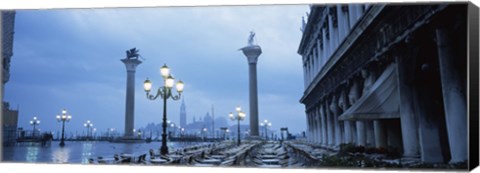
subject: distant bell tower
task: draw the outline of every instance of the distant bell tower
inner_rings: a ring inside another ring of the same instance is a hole
[[[186,123],[187,119],[186,108],[185,104],[184,99],[182,99],[182,103],[180,109],[180,126],[182,127],[186,127],[187,121]]]

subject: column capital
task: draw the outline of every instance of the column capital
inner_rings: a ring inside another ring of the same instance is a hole
[[[121,59],[121,60],[125,65],[127,69],[128,72],[132,71],[134,72],[136,71],[136,67],[143,62],[137,59],[132,59],[124,58],[126,59]]]
[[[258,58],[262,52],[261,47],[257,45],[252,45],[254,46],[249,46],[241,48],[242,51],[247,58],[249,64],[256,64],[258,60]]]

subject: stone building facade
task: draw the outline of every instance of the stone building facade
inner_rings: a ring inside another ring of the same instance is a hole
[[[13,43],[15,16],[15,11],[2,11],[0,15],[1,15],[1,45],[2,67],[2,83],[1,87],[2,97],[2,113],[1,117],[2,131],[2,145],[11,145],[15,143],[16,139],[16,135],[18,119],[18,110],[14,110],[10,109],[9,103],[4,101],[3,97],[4,95],[4,88],[5,84],[9,81],[10,77],[10,62],[13,55]]]
[[[363,4],[311,5],[311,10],[302,27],[303,34],[298,53],[302,56],[305,90],[300,102],[305,105],[307,120],[307,137],[309,141],[329,148],[338,149],[340,144],[351,143],[360,146],[382,148],[392,147],[397,149],[406,157],[418,158],[425,162],[461,162],[467,160],[467,106],[466,102],[467,78],[467,4],[458,3],[454,4],[438,3],[432,4],[393,5],[387,4]]]

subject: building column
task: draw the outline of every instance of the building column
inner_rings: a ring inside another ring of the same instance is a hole
[[[374,145],[375,147],[375,135],[373,121],[365,121],[364,120],[367,134],[366,137],[367,135],[367,146],[373,147]]]
[[[382,120],[374,120],[373,122],[375,137],[375,147],[378,148],[383,147],[381,148],[386,148],[386,135],[384,125],[381,121]]]
[[[311,68],[309,60],[310,62],[309,57],[307,54],[306,67],[307,65],[307,84],[309,84],[311,80],[310,81],[311,78],[311,74],[310,76],[311,72],[310,74]]]
[[[318,60],[318,72],[320,72],[323,66],[323,61],[324,57],[323,52],[321,48],[321,44],[320,39],[316,39],[317,44],[316,44],[318,56],[319,57]]]
[[[322,131],[321,129],[322,135],[322,143],[324,146],[328,145],[327,128],[327,122],[326,118],[325,107],[323,103],[320,103],[320,113],[321,127]]]
[[[313,138],[315,143],[318,143],[319,142],[318,135],[319,131],[318,130],[319,125],[317,121],[316,120],[316,115],[317,117],[316,113],[315,108],[313,108],[312,113],[313,118],[311,119],[314,121],[312,121],[314,125],[313,126],[313,133],[314,131],[313,136],[314,136]]]
[[[310,56],[312,69],[311,70],[311,80],[312,82],[315,76],[315,67],[316,69],[315,65],[315,61],[314,58],[315,58],[313,54],[313,51],[312,51]]]
[[[356,18],[357,21],[357,23],[362,16],[363,14],[363,9],[362,8],[363,4],[356,4],[355,8],[356,7],[357,8],[356,13],[357,11],[357,16],[356,14],[357,20]]]
[[[414,100],[413,98],[415,115],[418,119],[419,123],[419,138],[421,158],[421,162],[432,163],[440,163],[444,162],[444,153],[442,153],[442,133],[441,128],[445,122],[443,119],[443,110],[438,109],[439,105],[437,102],[433,102],[432,99],[436,97],[438,93],[436,93],[434,87],[440,88],[440,86],[432,86],[432,83],[440,83],[436,77],[437,74],[430,69],[416,71],[415,76],[415,83],[411,84],[415,86],[414,91]],[[425,53],[431,53],[432,50],[419,50],[422,51],[430,51]],[[438,66],[435,62],[430,61],[428,62]],[[423,52],[418,53],[422,54]]]
[[[307,141],[309,141],[309,143],[312,139],[312,134],[311,136],[312,132],[312,127],[310,119],[311,121],[311,117],[308,111],[306,111],[306,115],[308,120],[307,123],[308,128],[307,129]]]
[[[312,112],[310,112],[311,118],[312,130],[311,139],[312,137],[312,142],[316,142],[316,134],[315,136],[316,132],[316,125],[314,119],[315,121],[315,117]]]
[[[357,140],[357,145],[362,146],[366,146],[366,135],[365,122],[363,121],[356,121]]]
[[[317,127],[318,129],[317,137],[319,140],[319,144],[322,144],[323,143],[322,134],[322,130],[321,117],[320,119],[321,115],[320,107],[317,104],[316,110],[317,116],[315,117],[316,121],[317,122],[319,126]]]
[[[357,132],[356,135],[356,137],[357,145],[364,146],[366,146],[367,141],[366,140],[367,136],[365,126],[365,122],[360,120],[354,122],[356,127],[355,131]],[[360,97],[360,87],[358,86],[359,81],[354,79],[352,81],[353,83],[351,89],[350,87],[349,100],[351,105],[354,105]]]
[[[439,163],[444,162],[444,158],[442,152],[439,125],[438,120],[434,119],[437,114],[432,115],[432,110],[431,112],[432,107],[431,103],[426,102],[426,99],[420,99],[417,104],[416,113],[419,117],[419,122],[420,126],[419,131],[419,138],[421,154],[421,158],[422,162],[435,163]],[[421,96],[421,93],[416,94]]]
[[[331,49],[331,55],[333,55],[333,54],[337,48],[338,44],[338,28],[336,31],[334,24],[335,23],[334,19],[334,15],[336,15],[336,13],[333,13],[333,8],[337,9],[334,7],[328,7],[329,11],[328,19],[329,27],[330,38],[331,42],[330,41]],[[331,9],[331,13],[330,11]]]
[[[342,128],[339,119],[338,121],[339,112],[340,112],[339,108],[337,104],[337,100],[335,95],[333,95],[333,97],[329,107],[332,113],[335,130],[334,129],[335,137],[335,144],[338,148],[342,142],[342,136],[343,138],[341,131]]]
[[[307,115],[309,114],[305,112],[305,116],[308,118],[306,118],[307,120],[306,124],[307,122],[307,129],[305,131],[305,136],[307,137],[307,141],[310,141],[310,132],[311,134],[310,129],[310,116]]]
[[[318,73],[319,63],[318,51],[317,53],[316,45],[311,49],[313,49],[314,65],[314,75],[315,77]]]
[[[397,78],[399,98],[399,108],[401,128],[403,145],[403,157],[419,157],[419,148],[418,123],[414,113],[413,90],[412,86],[410,85],[411,81],[412,73],[414,70],[411,65],[407,62],[406,57],[402,57],[400,55],[396,56],[397,68]]]
[[[343,120],[344,128],[344,143],[351,143],[353,142],[352,135],[351,125],[351,121],[345,120],[344,122]]]
[[[308,79],[307,74],[307,67],[304,61],[303,66],[303,72],[304,76],[303,74],[304,80],[304,87],[306,90],[307,86],[307,77]]]
[[[357,131],[356,122],[354,121],[348,121],[350,125],[351,133],[351,137],[352,143],[356,144],[357,142]]]
[[[313,126],[311,121],[309,121],[307,122],[309,127],[308,130],[308,136],[307,141],[311,142],[312,141],[313,141],[312,135],[313,131],[311,130],[313,130]],[[309,120],[311,120],[311,116],[309,112],[310,111],[306,111],[306,114]],[[262,132],[261,134],[263,134]]]
[[[324,56],[324,60],[323,64],[327,64],[326,63],[328,60],[330,56],[330,51],[329,53],[330,48],[329,48],[330,46],[327,39],[327,27],[324,25],[322,29],[323,41],[323,46]]]
[[[334,146],[335,144],[335,138],[334,123],[334,119],[332,114],[330,110],[329,109],[329,105],[328,100],[326,100],[325,105],[326,114],[327,120],[327,127],[328,145],[330,146]]]
[[[338,36],[339,43],[341,43],[344,39],[346,35],[345,27],[346,27],[344,22],[345,20],[345,18],[342,9],[342,5],[338,4],[340,5],[336,5],[337,21],[337,27],[339,32]]]
[[[317,125],[315,121],[315,116],[313,112],[311,111],[310,113],[312,117],[311,121],[312,119],[312,142],[316,143],[317,141],[316,135],[317,131],[316,132]]]
[[[453,40],[449,34],[447,28],[443,27],[439,27],[436,30],[437,52],[438,51],[440,74],[444,104],[445,116],[451,156],[451,163],[464,161],[468,159],[467,147],[468,149],[467,140],[468,142],[467,133],[468,135],[467,128],[468,127],[467,120],[466,92],[465,90],[466,86],[461,82],[465,80],[466,76],[461,76],[459,73],[460,70],[467,70],[465,69],[459,69],[455,67],[456,62],[456,55],[451,44]]]
[[[329,37],[329,48],[330,48],[329,52],[329,56],[330,58],[333,54],[336,48],[336,40],[334,31],[333,22],[333,17],[331,13],[329,11],[329,14],[327,16],[328,27]],[[331,10],[330,6],[328,9]]]
[[[357,121],[355,122],[356,130],[355,128],[356,134],[356,139],[357,145],[364,146],[366,146],[366,131],[365,122],[363,121]],[[360,98],[360,94],[359,81],[355,79],[352,79],[352,85],[349,92],[349,101],[351,105],[354,105],[359,98]]]
[[[348,11],[349,17],[350,29],[352,29],[355,25],[357,21],[357,11],[356,4],[348,4]]]
[[[352,136],[351,125],[351,121],[345,120],[343,121],[344,133],[344,143],[352,143],[353,141]],[[344,91],[343,89],[340,95],[338,104],[342,111],[343,112],[344,112],[348,109],[347,96],[345,89]]]
[[[311,60],[312,56],[310,55],[308,55],[308,83],[311,83],[313,79],[313,73],[312,70],[313,72],[312,58]]]

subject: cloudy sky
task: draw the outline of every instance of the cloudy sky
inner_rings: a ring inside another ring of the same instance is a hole
[[[135,86],[135,128],[141,127],[151,122],[160,123],[163,108],[161,100],[151,101],[146,99],[143,89],[143,81],[148,77],[153,83],[154,88],[159,87],[163,82],[158,69],[165,63],[170,67],[175,78],[185,82],[184,98],[187,106],[187,121],[192,122],[192,116],[200,117],[210,111],[213,104],[215,108],[215,116],[227,116],[239,104],[248,113],[248,67],[246,58],[238,49],[246,45],[250,30],[256,31],[256,42],[262,47],[263,53],[259,58],[257,67],[259,102],[259,121],[267,119],[273,123],[272,130],[287,127],[294,133],[304,131],[306,127],[304,106],[298,102],[304,90],[301,57],[296,53],[301,37],[300,27],[302,15],[309,10],[307,5],[278,5],[274,6],[236,6],[190,7],[128,8],[94,9],[20,10],[16,12],[14,43],[14,55],[11,62],[11,77],[5,88],[5,99],[14,108],[19,107],[20,113],[18,126],[30,129],[29,121],[36,115],[41,121],[40,130],[57,132],[60,128],[60,123],[56,122],[55,117],[65,107],[74,118],[67,125],[67,131],[84,131],[83,123],[90,119],[99,131],[105,131],[108,127],[123,130],[125,110],[126,70],[120,59],[125,58],[125,50],[135,47],[140,49],[140,54],[146,60],[137,67]],[[168,100],[168,118],[175,122],[179,122],[180,102]],[[248,124],[248,118],[241,124]]]

